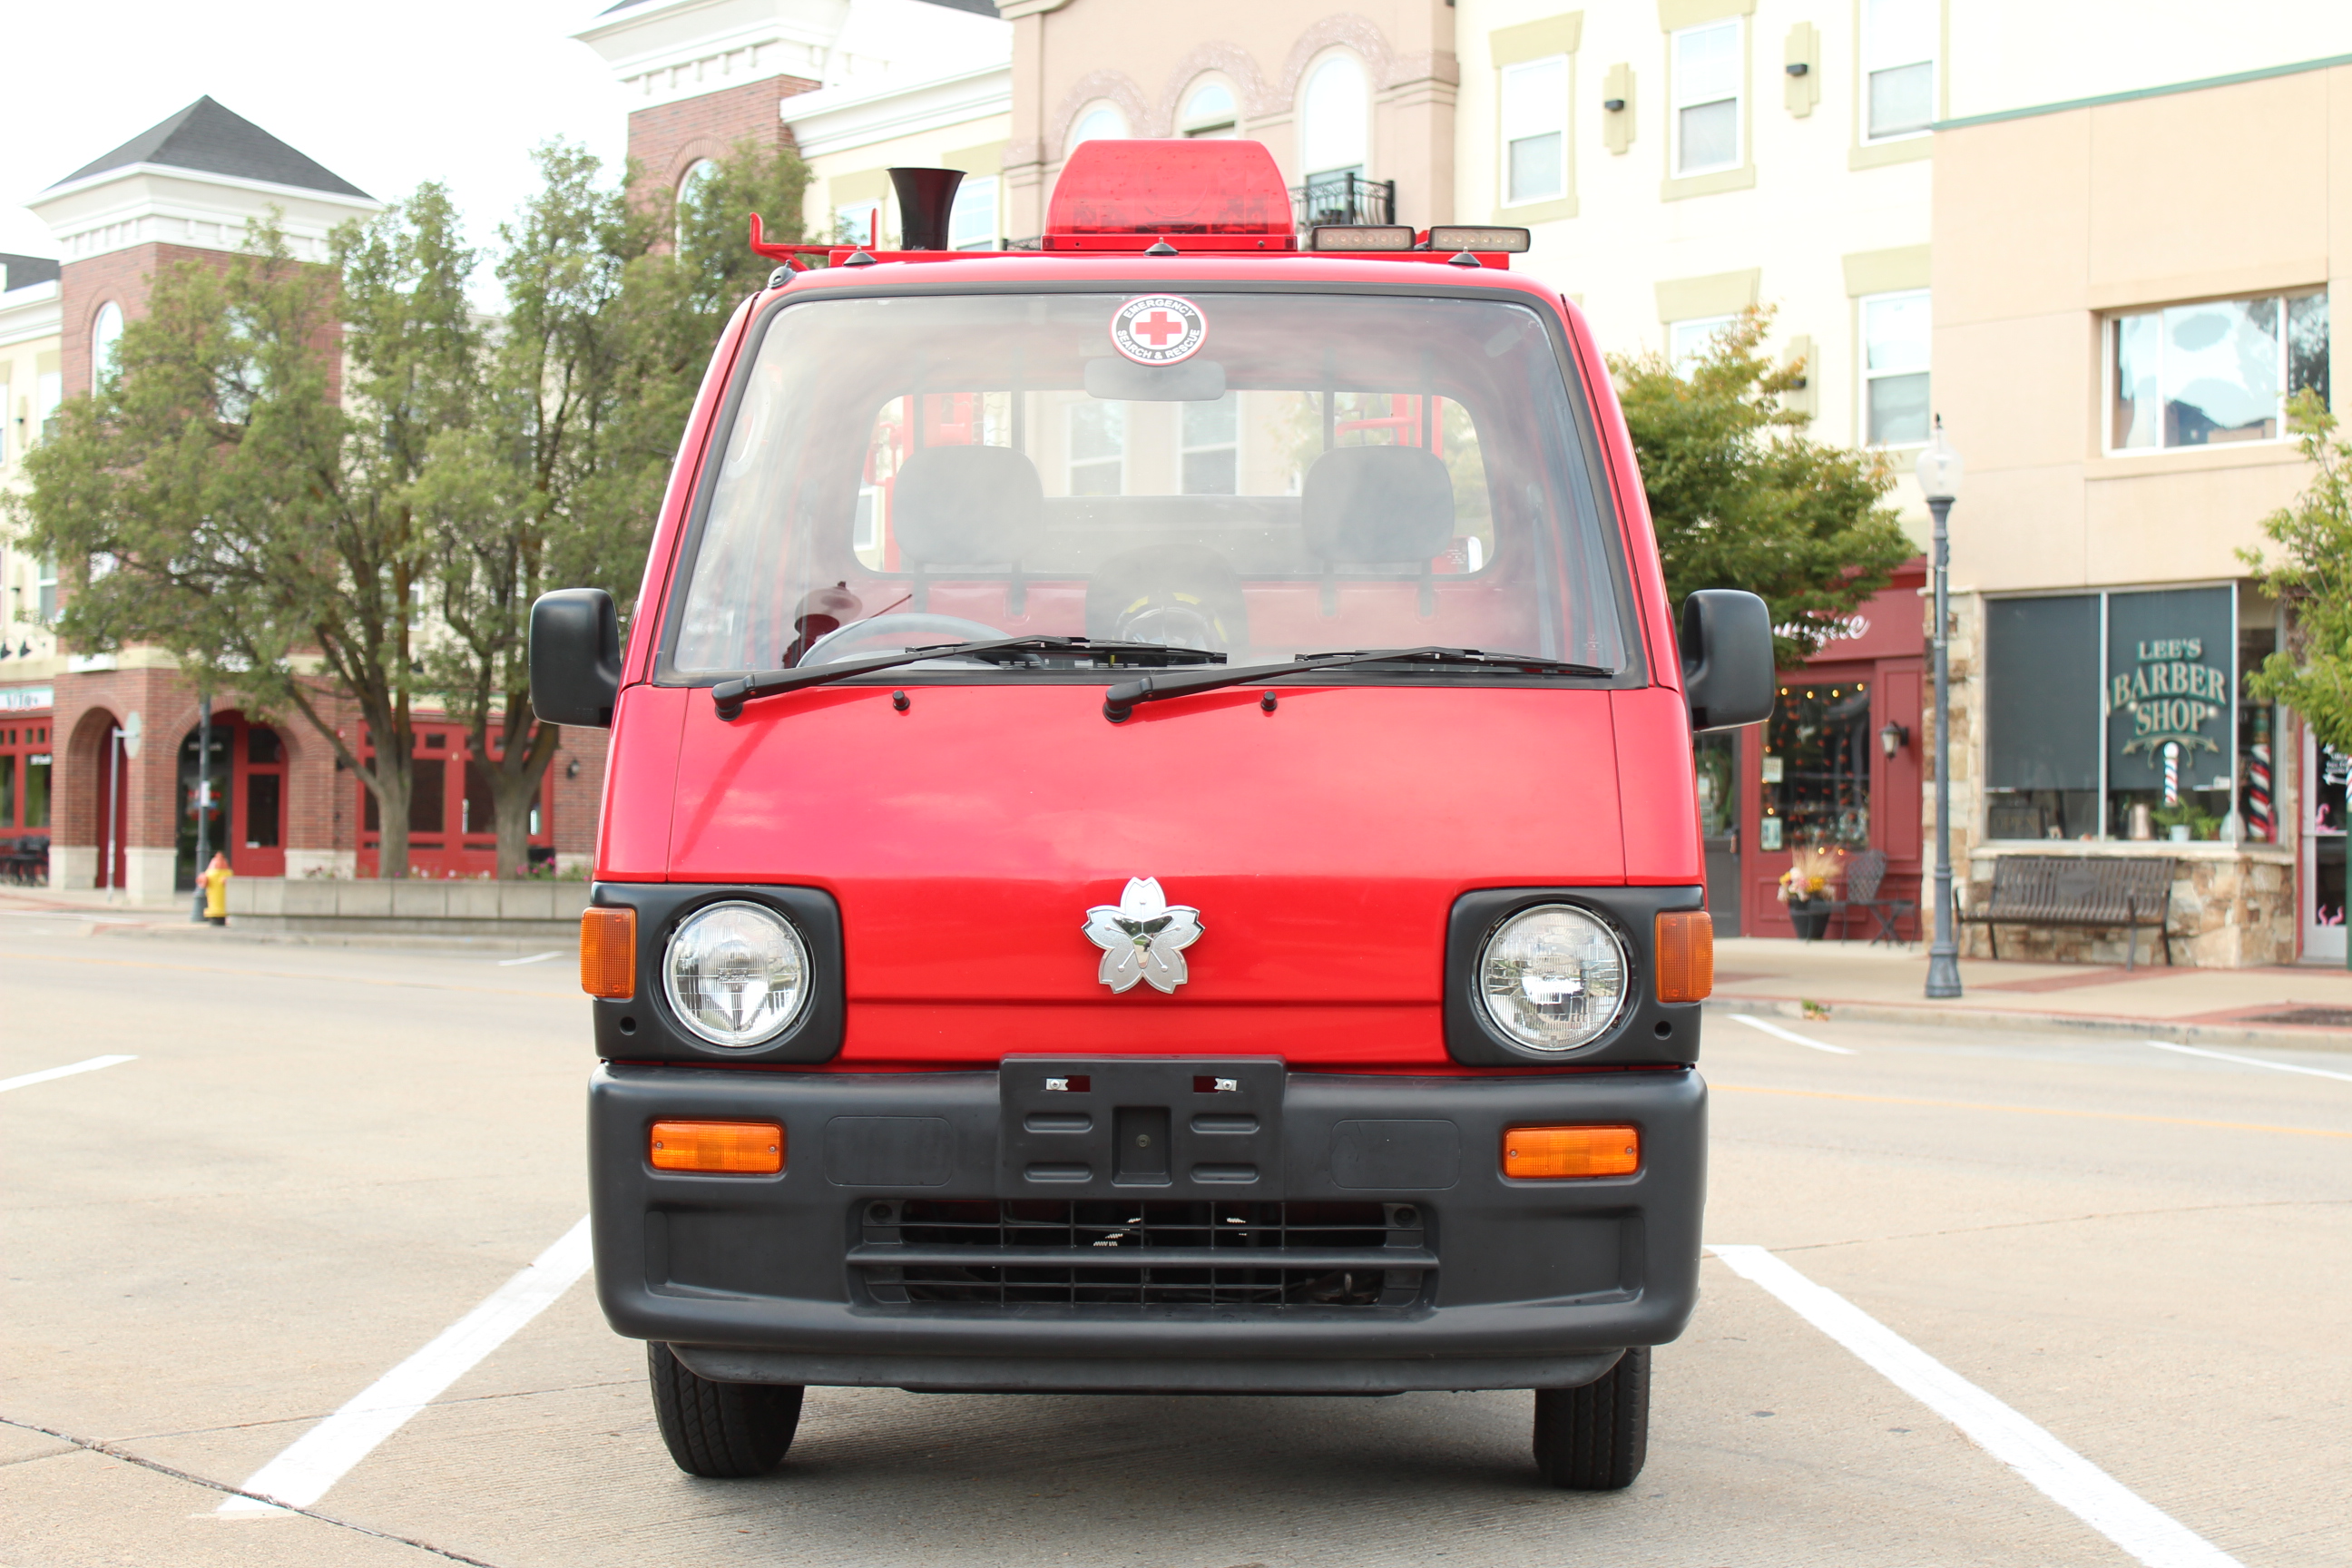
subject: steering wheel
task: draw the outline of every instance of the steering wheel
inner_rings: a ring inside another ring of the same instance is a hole
[[[844,626],[824,635],[808,647],[798,662],[802,666],[830,662],[845,656],[843,650],[853,645],[892,635],[948,634],[959,641],[994,641],[1007,635],[999,628],[958,616],[927,613],[910,612],[881,615]]]

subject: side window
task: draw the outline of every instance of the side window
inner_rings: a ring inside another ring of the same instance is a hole
[[[1555,56],[1504,68],[1500,73],[1499,96],[1503,204],[1507,205],[1558,199],[1565,194],[1569,83],[1567,57]]]
[[[1940,19],[1940,0],[1865,0],[1862,8],[1862,47],[1864,142],[1916,135],[1925,132],[1934,118],[1935,81]]]
[[[1863,345],[1861,374],[1864,442],[1874,447],[1918,444],[1928,440],[1930,415],[1929,373],[1932,318],[1927,290],[1865,296],[1859,300]]]
[[[1741,94],[1745,71],[1744,21],[1734,18],[1677,32],[1672,36],[1672,71],[1674,171],[1679,176],[1737,167],[1743,161]]]

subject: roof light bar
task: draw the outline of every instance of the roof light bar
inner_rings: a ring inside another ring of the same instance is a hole
[[[1433,251],[1468,251],[1475,253],[1523,253],[1530,249],[1531,235],[1528,227],[1484,226],[1434,226],[1430,231],[1429,248]]]
[[[1313,250],[1329,252],[1389,252],[1412,250],[1415,242],[1414,231],[1408,226],[1343,226],[1323,225],[1311,229],[1310,246]]]

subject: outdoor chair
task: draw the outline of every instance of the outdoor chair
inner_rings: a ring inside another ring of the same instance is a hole
[[[1888,862],[1884,850],[1874,848],[1857,853],[1848,863],[1844,881],[1845,897],[1832,902],[1832,916],[1842,916],[1848,909],[1866,910],[1876,920],[1877,931],[1870,940],[1873,945],[1881,941],[1907,946],[1899,931],[1899,921],[1908,914],[1916,919],[1917,901],[1878,897]],[[1842,927],[1841,940],[1850,940],[1851,927]]]

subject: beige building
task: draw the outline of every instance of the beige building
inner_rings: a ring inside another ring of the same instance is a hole
[[[65,665],[47,625],[55,609],[59,580],[53,565],[12,543],[4,516],[0,516],[0,874],[30,875],[32,844],[44,844],[51,818],[53,688]],[[44,258],[0,253],[0,501],[24,485],[24,458],[63,397],[58,263]]]

